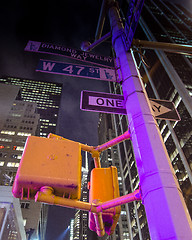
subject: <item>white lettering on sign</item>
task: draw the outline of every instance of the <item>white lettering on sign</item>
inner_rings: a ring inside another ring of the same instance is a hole
[[[87,58],[87,56],[81,55],[79,55],[71,53],[71,56],[74,58],[76,58],[80,60],[86,60]]]
[[[113,64],[113,58],[112,58],[108,56],[102,56],[96,55],[92,53],[85,52],[67,47],[64,47],[64,46],[47,43],[38,42],[34,41],[28,41],[27,46],[26,44],[25,51],[27,51],[36,52],[54,54],[57,55],[63,55],[67,57],[71,57],[81,61],[95,62],[96,63],[99,65],[105,66],[107,65],[110,67],[114,67]]]
[[[41,47],[44,48],[50,49],[57,50],[69,53],[71,53],[71,56],[78,59],[82,60],[86,60],[87,57],[93,58],[94,59],[108,62],[112,62],[113,59],[110,57],[99,56],[94,54],[89,53],[85,53],[83,52],[78,54],[76,50],[74,49],[69,48],[53,44],[43,43],[42,43]],[[30,41],[30,44],[35,43],[35,42]],[[41,44],[40,42],[37,43]],[[27,47],[26,50],[28,50]]]
[[[71,73],[70,74],[74,73],[73,72],[73,65],[70,65],[66,67],[61,70]]]
[[[105,79],[109,81],[116,81],[115,71],[112,69],[100,68],[100,78]]]
[[[100,106],[106,107],[119,108],[124,108],[124,101],[119,99],[110,98],[106,98],[91,96],[89,96],[89,105]]]
[[[39,48],[41,44],[41,42],[31,41],[30,40],[27,44],[27,47],[26,45],[25,51],[31,51],[38,52]]]
[[[42,43],[41,47],[44,48],[58,50],[71,53],[75,54],[76,52],[76,50],[74,49],[69,48],[65,47],[52,44]]]
[[[69,72],[71,75],[73,72],[75,68],[77,71],[77,75],[81,75],[80,74],[82,71],[83,70],[86,68],[82,66],[76,66],[70,65],[64,68],[63,69],[64,72]]]
[[[45,72],[48,68],[48,71],[52,71],[52,70],[55,65],[55,63],[45,62],[43,62],[43,69]]]

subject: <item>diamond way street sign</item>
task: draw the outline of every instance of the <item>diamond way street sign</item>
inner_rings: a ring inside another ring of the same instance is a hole
[[[28,41],[28,42],[25,48],[25,51],[33,52],[44,53],[54,55],[59,55],[65,57],[71,58],[82,61],[87,62],[88,62],[102,66],[112,68],[114,68],[114,62],[112,57],[106,56],[102,56],[92,53],[86,52],[68,47],[65,47],[65,46],[48,43],[39,42],[35,41]]]
[[[127,115],[123,95],[121,95],[106,93],[87,91],[82,91],[81,94],[80,110],[99,112],[118,114]],[[173,103],[165,100],[149,99],[152,110],[155,117],[155,118],[176,121],[180,121],[180,118],[178,113]]]
[[[61,62],[49,60],[43,60],[41,59],[38,64],[36,71],[44,72],[63,75],[73,76],[85,78],[89,78],[99,80],[109,81],[116,82],[116,77],[115,70],[112,69],[102,68],[94,66],[90,66],[74,64]]]

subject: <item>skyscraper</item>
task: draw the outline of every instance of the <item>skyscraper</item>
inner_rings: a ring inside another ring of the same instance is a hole
[[[26,239],[26,234],[24,228],[23,220],[21,212],[20,203],[18,199],[13,198],[11,191],[11,187],[13,179],[15,175],[16,169],[18,166],[18,158],[20,151],[18,146],[22,137],[15,134],[18,121],[14,121],[16,113],[13,109],[15,108],[16,104],[15,99],[19,91],[19,87],[15,86],[8,86],[4,84],[0,84],[0,110],[1,114],[0,135],[0,185],[5,185],[0,187],[0,239]],[[22,113],[22,111],[18,111],[17,114],[18,115]],[[7,122],[9,125],[6,129],[5,125]]]
[[[3,127],[0,131],[0,138],[1,148],[0,157],[1,161],[0,167],[1,165],[0,184],[3,185],[12,185],[22,154],[27,136],[35,135],[37,128],[39,120],[39,114],[35,113],[36,105],[35,103],[32,103],[15,100],[11,109],[8,115],[5,123]]]
[[[172,101],[175,105],[181,117],[181,121],[157,120],[167,150],[190,214],[192,216],[191,199],[192,191],[191,187],[192,177],[192,153],[191,149],[192,143],[192,107],[191,103],[192,87],[192,60],[191,55],[182,55],[154,50],[142,50],[138,48],[133,48],[133,54],[147,91],[149,97]],[[180,6],[161,0],[146,0],[142,11],[141,18],[134,37],[142,40],[166,42],[184,44],[192,44],[192,15],[186,10]],[[102,156],[102,168],[112,164],[117,167],[119,174],[120,195],[124,195],[132,192],[139,187],[139,179],[131,141],[125,141],[117,146],[107,150]],[[111,239],[150,239],[145,212],[144,205],[140,202],[134,202],[122,206],[122,212],[115,232]],[[101,114],[98,128],[99,134],[99,144],[103,143],[125,132],[128,128],[129,124],[126,116],[121,115]],[[122,94],[121,84],[116,83],[110,83],[110,93]],[[127,10],[128,6],[127,1],[121,1],[120,7],[126,18]]]
[[[62,90],[62,84],[45,81],[40,81],[27,79],[23,79],[15,77],[4,77],[0,78],[0,83],[2,83],[19,86],[21,87],[21,93],[20,97],[18,94],[17,100],[20,100],[28,102],[32,102],[37,104],[37,113],[40,114],[40,118],[39,135],[42,137],[46,137],[50,133],[55,133],[56,131],[56,126],[57,122],[60,103],[60,101]]]
[[[3,239],[12,240],[10,239],[27,240],[26,235],[23,223],[22,213],[21,212],[20,203],[19,199],[14,198],[11,191],[11,187],[9,186],[0,186],[0,239],[5,240]]]
[[[4,78],[0,78],[0,83],[4,83],[2,88],[8,88],[10,85],[10,89],[18,87],[19,93],[10,109],[9,113],[3,126],[0,130],[0,184],[5,185],[12,186],[14,179],[22,154],[27,136],[34,135],[45,137],[50,133],[55,133],[58,116],[62,88],[62,84],[24,79],[12,77],[6,77]],[[48,206],[40,203],[34,203],[34,201],[21,201],[21,206],[26,232],[28,237],[31,236],[35,237],[39,236],[39,238],[44,239],[46,227],[48,208]],[[11,91],[3,91],[7,93]]]
[[[76,210],[74,219],[73,232],[73,240],[87,240],[88,238],[88,211]],[[87,186],[88,182],[88,163],[87,152],[85,152],[85,167],[82,167],[82,173],[81,192],[81,201],[88,202],[88,190]]]
[[[70,240],[73,240],[74,228],[74,219],[71,219],[70,226]]]
[[[16,100],[9,106],[10,103],[4,103],[10,110],[6,118],[3,126],[0,130],[0,144],[1,148],[0,155],[0,185],[5,186],[12,186],[18,166],[20,161],[24,146],[27,136],[35,135],[37,128],[39,120],[39,114],[35,113],[36,108],[36,104],[32,103]],[[23,220],[23,224],[26,228],[26,230],[33,227],[34,231],[38,229],[38,224],[39,212],[41,208],[41,204],[33,205],[35,204],[31,202],[21,201],[21,205]],[[10,97],[10,91],[16,86],[1,84],[1,87],[4,91],[4,96],[7,95]],[[29,215],[29,211],[33,211],[33,216],[34,222],[32,223],[30,215],[26,216],[26,210]],[[16,212],[20,210],[17,208]],[[3,192],[4,188],[1,188]],[[19,224],[22,224],[21,220]],[[3,97],[1,94],[1,99]],[[1,191],[1,196],[3,193]],[[11,188],[10,193],[11,195]]]

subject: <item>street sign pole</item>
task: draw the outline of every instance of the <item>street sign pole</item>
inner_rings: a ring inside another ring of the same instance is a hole
[[[123,39],[124,32],[122,22],[120,18],[119,12],[115,4],[109,8],[109,16],[112,32],[112,44],[120,63],[123,78],[122,85],[123,93],[125,101],[127,114],[133,147],[139,175],[142,194],[142,201],[145,207],[151,239],[192,239],[192,223],[180,188],[176,178],[167,152],[161,136],[156,122],[152,114],[152,112],[146,92],[141,80],[139,78],[132,56],[130,52],[126,52]],[[112,3],[115,1],[110,1],[108,2]]]

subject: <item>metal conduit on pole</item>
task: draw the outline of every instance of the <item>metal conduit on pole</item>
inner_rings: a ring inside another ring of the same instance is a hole
[[[190,45],[186,45],[170,43],[159,42],[149,41],[141,40],[137,39],[133,39],[132,45],[140,48],[151,49],[157,49],[169,52],[179,53],[183,54],[187,54],[192,55],[192,46]]]
[[[95,41],[101,38],[104,24],[107,10],[107,0],[103,0],[102,4],[99,18],[97,27],[95,35]]]
[[[115,1],[109,1],[110,6],[109,11],[109,16],[112,32],[112,44],[120,63],[123,78],[122,81],[122,86],[126,107],[133,147],[139,175],[142,194],[142,200],[144,204],[146,212],[150,234],[152,239],[187,239],[185,240],[192,239],[192,222],[172,167],[164,144],[155,120],[152,115],[148,98],[141,80],[138,77],[138,73],[133,60],[131,53],[126,51],[122,37],[123,33],[123,27],[117,7],[113,3]]]
[[[111,147],[127,139],[130,139],[130,135],[129,131],[126,131],[125,133],[113,139],[112,139],[109,141],[103,144],[96,147],[95,146],[95,150],[101,152],[109,148],[110,147]]]

